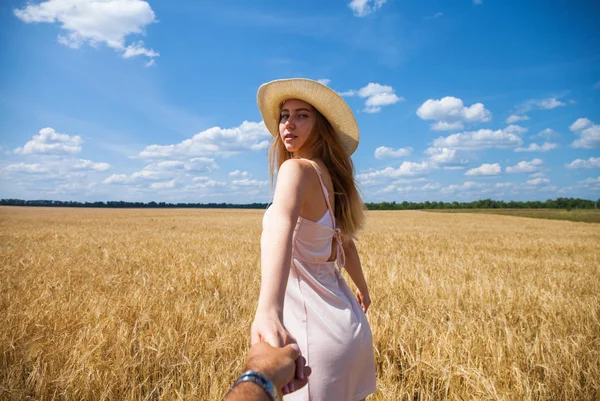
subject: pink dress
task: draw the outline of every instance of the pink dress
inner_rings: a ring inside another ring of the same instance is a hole
[[[323,183],[319,168],[315,165],[329,210],[317,223],[299,216],[293,235],[292,259],[284,303],[284,325],[296,339],[303,355],[313,370],[306,387],[284,397],[285,401],[352,401],[364,398],[376,390],[376,383],[372,333],[365,314],[341,274],[345,259],[339,228],[335,228],[335,218],[329,201],[327,189]],[[334,261],[329,261],[334,238],[336,242],[338,270]],[[268,209],[263,218],[263,224],[270,214]]]

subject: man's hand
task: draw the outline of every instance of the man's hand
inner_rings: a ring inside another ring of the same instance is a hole
[[[281,348],[275,348],[264,342],[258,342],[252,346],[248,353],[246,366],[246,370],[254,370],[260,372],[273,382],[274,386],[285,394],[295,391],[305,386],[308,381],[308,377],[311,373],[310,367],[305,366],[306,362],[304,358],[300,355],[300,351],[297,344],[291,344]],[[286,389],[282,391],[285,386]]]

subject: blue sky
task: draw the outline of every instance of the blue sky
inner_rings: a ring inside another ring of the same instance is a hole
[[[0,7],[0,198],[75,200],[84,201],[109,200],[191,202],[268,202],[271,194],[266,153],[267,134],[256,106],[256,91],[260,84],[277,78],[302,77],[321,80],[344,97],[357,117],[362,141],[353,157],[358,181],[366,201],[469,201],[478,199],[539,200],[560,197],[600,198],[600,6],[597,2],[468,0],[440,1],[361,0],[284,2],[225,0],[221,1],[61,0],[33,1],[7,0]]]

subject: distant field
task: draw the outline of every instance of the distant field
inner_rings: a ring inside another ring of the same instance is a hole
[[[259,290],[259,240],[262,210],[127,210],[0,207],[0,400],[220,400],[242,367]],[[429,213],[417,211],[369,211],[368,225],[357,244],[374,301],[367,315],[373,328],[378,390],[369,400],[598,400],[600,388],[600,225],[471,213]]]
[[[562,220],[591,223],[600,223],[600,209],[584,209],[568,211],[564,209],[432,209],[426,211],[446,213],[478,213],[493,214],[508,215],[520,217],[539,218],[545,219]]]

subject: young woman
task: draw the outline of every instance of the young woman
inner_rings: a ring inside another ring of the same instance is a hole
[[[277,169],[277,181],[273,202],[265,214],[261,239],[261,285],[258,305],[252,328],[252,344],[263,340],[276,347],[296,342],[313,372],[306,387],[287,396],[285,400],[338,401],[359,401],[375,391],[375,372],[372,335],[365,313],[371,301],[353,237],[364,223],[364,207],[354,181],[354,169],[350,156],[358,146],[359,132],[353,113],[343,99],[331,89],[315,81],[304,79],[287,79],[266,83],[259,88],[257,96],[259,108],[266,126],[274,137],[270,152],[271,177]],[[339,271],[345,270],[358,288],[355,298]],[[294,389],[284,387],[285,394]]]

